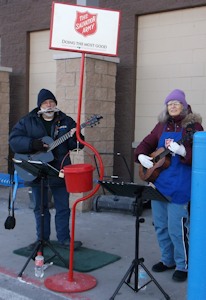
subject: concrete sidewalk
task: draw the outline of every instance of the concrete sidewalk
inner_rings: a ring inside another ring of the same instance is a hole
[[[53,266],[49,267],[45,272],[45,278],[39,280],[34,277],[34,262],[31,260],[25,270],[23,276],[28,281],[32,282],[27,288],[31,290],[41,285],[41,294],[46,293],[48,299],[48,293],[51,293],[50,299],[70,299],[93,300],[109,300],[113,294],[121,280],[130,266],[135,256],[135,224],[136,218],[130,214],[105,211],[99,212],[91,212],[84,213],[76,212],[75,240],[79,240],[83,242],[84,247],[100,250],[119,255],[121,256],[121,260],[89,273],[97,279],[97,285],[91,290],[79,293],[54,293],[49,291],[44,285],[44,279],[53,275],[68,272],[64,268]],[[35,225],[33,212],[29,207],[29,197],[27,188],[18,189],[15,208],[16,227],[12,230],[5,230],[4,223],[8,215],[8,202],[9,188],[0,186],[0,232],[1,246],[0,269],[1,275],[11,276],[12,280],[18,280],[17,276],[26,262],[26,258],[13,254],[13,250],[27,245],[35,241]],[[139,257],[143,257],[145,260],[144,264],[150,271],[153,264],[158,262],[160,255],[152,222],[151,213],[151,209],[145,209],[142,215],[146,221],[140,224],[139,253]],[[187,282],[181,283],[174,282],[172,279],[173,270],[158,274],[151,272],[164,291],[174,300],[186,300]],[[151,300],[161,300],[166,298],[153,282],[148,284],[146,290],[136,293],[125,284],[123,284],[114,300],[130,300],[134,299]],[[51,239],[56,240],[54,225],[55,210],[51,209],[52,219],[52,232]],[[28,299],[45,299],[32,292]],[[0,292],[0,299],[6,299],[1,297],[1,289]]]

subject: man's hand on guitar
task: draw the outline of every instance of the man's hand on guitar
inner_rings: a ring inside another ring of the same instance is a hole
[[[38,139],[34,139],[33,141],[32,139],[31,147],[32,145],[32,150],[37,151],[45,151],[48,147],[48,145],[43,142],[44,141]]]
[[[186,155],[186,150],[184,146],[182,144],[180,145],[176,142],[171,142],[168,148],[170,151],[183,157],[187,156]]]
[[[152,159],[153,161],[153,158],[143,154],[140,154],[138,157],[138,159],[141,164],[144,168],[148,169],[152,168],[154,164],[153,165]]]

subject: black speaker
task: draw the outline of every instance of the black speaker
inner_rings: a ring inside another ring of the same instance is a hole
[[[97,212],[104,211],[108,211],[106,210],[113,211],[117,211],[128,212],[132,214],[133,214],[134,210],[134,206],[135,198],[116,195],[100,195],[93,198],[93,210]],[[142,213],[142,207],[140,213],[141,215]]]

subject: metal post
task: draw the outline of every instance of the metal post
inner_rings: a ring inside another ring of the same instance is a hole
[[[206,227],[206,198],[205,200],[206,190],[205,178],[206,176],[206,132],[196,132],[194,135],[193,153],[192,170],[192,179],[191,202],[190,229],[190,240],[189,259],[188,282],[188,300],[200,300],[205,299],[206,291],[205,279],[206,277],[206,255],[205,257],[206,241],[205,229]]]

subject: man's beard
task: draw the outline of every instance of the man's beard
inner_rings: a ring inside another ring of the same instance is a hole
[[[54,112],[45,112],[44,114],[43,112],[43,117],[46,119],[53,119],[54,115]]]

